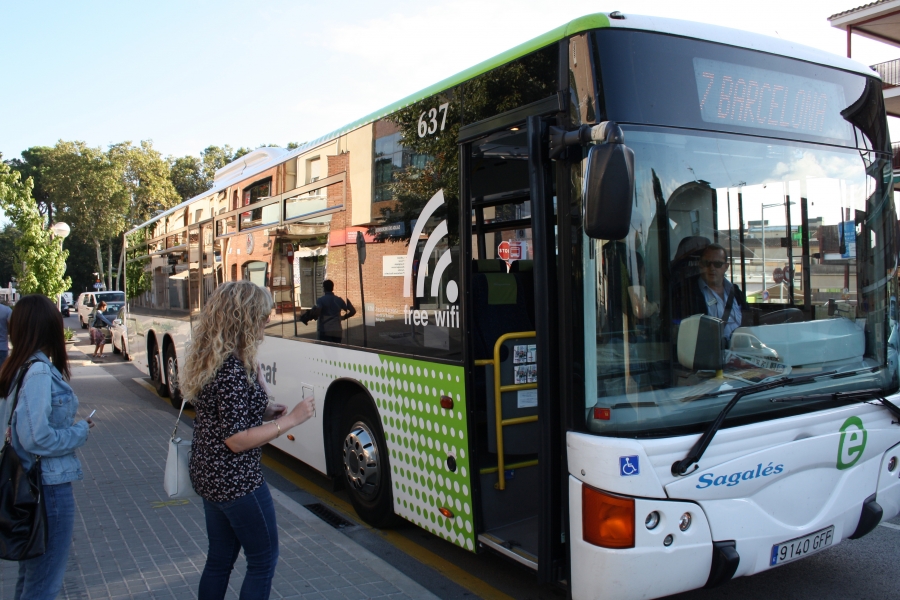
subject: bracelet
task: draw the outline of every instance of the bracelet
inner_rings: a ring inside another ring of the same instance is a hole
[[[272,421],[276,426],[277,428],[277,430],[276,439],[278,436],[279,438],[282,433],[282,431],[277,419]]]

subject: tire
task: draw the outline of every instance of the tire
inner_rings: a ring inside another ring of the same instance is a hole
[[[114,341],[114,339],[111,339],[112,350],[113,354],[120,354],[121,350],[117,347]]]
[[[380,528],[390,527],[398,521],[393,511],[393,504],[389,460],[386,446],[380,424],[368,400],[361,395],[351,398],[342,414],[341,436],[337,442],[339,447],[337,453],[342,481],[349,494],[355,510],[361,519],[372,526]]]
[[[80,315],[79,316],[79,321],[82,329],[86,329],[88,328],[87,324],[83,321]]]
[[[157,392],[162,397],[167,397],[168,393],[168,389],[162,380],[162,374],[157,344],[154,342],[150,344],[148,351],[148,362],[150,377]]]
[[[182,405],[182,400],[178,385],[178,376],[177,357],[171,343],[165,347],[164,354],[164,365],[165,367],[167,394],[173,407],[180,409]]]
[[[131,357],[128,353],[126,344],[124,339],[123,337],[122,344],[122,356],[125,361],[131,361]]]

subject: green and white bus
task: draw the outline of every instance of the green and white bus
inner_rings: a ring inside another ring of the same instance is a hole
[[[897,348],[897,217],[893,200],[890,145],[879,77],[863,64],[784,41],[708,25],[610,12],[582,17],[296,149],[261,148],[218,171],[212,189],[127,232],[127,307],[123,348],[177,404],[178,368],[193,321],[218,283],[245,278],[269,289],[276,303],[261,354],[266,379],[277,400],[288,405],[313,395],[319,408],[315,417],[273,445],[344,484],[361,519],[376,526],[404,518],[469,551],[493,550],[534,569],[538,581],[566,581],[573,598],[647,598],[663,596],[757,573],[864,534],[900,510]],[[353,308],[339,321],[314,312],[326,279]]]

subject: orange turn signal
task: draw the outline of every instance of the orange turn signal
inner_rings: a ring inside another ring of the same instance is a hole
[[[453,400],[451,396],[443,395],[440,399],[440,404],[443,409],[449,410],[453,408],[454,404]]]
[[[454,518],[454,514],[452,511],[445,507],[439,507],[439,512],[445,517],[449,519],[453,519]]]
[[[635,544],[635,507],[633,499],[610,495],[582,483],[582,524],[584,541],[601,547],[622,549],[627,548],[633,548]]]
[[[286,436],[289,441],[294,441],[295,439],[295,437],[291,434],[289,434]]]

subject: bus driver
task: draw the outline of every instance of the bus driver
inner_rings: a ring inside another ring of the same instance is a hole
[[[716,317],[725,321],[724,332],[725,341],[729,342],[732,334],[741,324],[742,310],[747,308],[746,298],[740,287],[724,278],[728,263],[727,253],[724,247],[716,243],[711,243],[704,248],[700,260],[700,275],[694,282],[687,282],[688,310],[684,317],[696,314],[705,314]],[[682,305],[676,301],[676,307]]]

